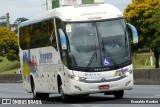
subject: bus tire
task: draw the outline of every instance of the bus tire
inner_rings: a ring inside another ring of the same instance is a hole
[[[33,99],[38,99],[38,95],[35,90],[35,84],[32,76],[31,81],[31,87],[33,95]]]
[[[33,80],[33,79],[32,77],[31,86],[31,87],[33,95],[33,99],[41,100],[42,99],[48,99],[49,98],[49,94],[47,93],[37,93],[35,89],[35,84]]]
[[[61,98],[63,103],[66,103],[67,101],[67,96],[64,92],[62,86],[62,84],[61,84],[59,89],[60,89]]]
[[[124,90],[120,90],[122,91],[118,91],[114,92],[114,97],[117,99],[123,98],[124,92]]]

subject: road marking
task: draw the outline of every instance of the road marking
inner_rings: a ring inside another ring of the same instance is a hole
[[[76,104],[72,104],[70,105],[81,107],[79,106],[83,106],[84,105]]]

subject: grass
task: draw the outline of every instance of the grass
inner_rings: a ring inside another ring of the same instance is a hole
[[[137,69],[155,69],[155,65],[150,65],[142,66],[144,65],[140,66],[135,66],[134,64],[134,68]]]
[[[0,62],[0,74],[14,74],[18,69],[19,67],[20,69],[20,62],[19,61],[15,61],[13,62],[9,61],[4,57],[0,57],[1,60],[4,60]]]
[[[151,54],[153,59],[153,65],[150,65],[150,53],[149,52],[145,52],[143,53],[137,53],[133,55],[132,59],[133,63],[133,67],[137,69],[154,69],[155,67],[154,63],[155,61],[153,54],[154,53]]]

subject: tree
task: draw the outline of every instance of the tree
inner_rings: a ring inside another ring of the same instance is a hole
[[[17,18],[14,23],[15,24],[17,25],[20,24],[20,23],[28,20],[28,19],[23,17],[21,18]]]
[[[155,29],[151,29],[150,24],[151,24],[153,20],[152,19],[152,15],[154,14],[154,10],[155,10],[159,9],[160,5],[160,0],[132,0],[132,3],[128,5],[126,9],[125,8],[124,16],[127,21],[127,22],[131,23],[137,28],[139,36],[139,42],[136,48],[136,49],[140,48],[144,48],[142,47],[146,46],[153,49],[154,50],[154,54],[155,56],[156,62],[159,62],[156,60],[159,60],[159,57],[157,57],[157,50],[158,52],[157,48],[152,45],[153,42],[155,38],[152,36],[155,35]],[[156,68],[159,68],[159,63],[157,63],[156,64]]]
[[[151,20],[152,18],[152,24],[150,26],[151,29],[155,30],[155,34],[152,36],[156,39],[152,40],[152,42],[151,47],[155,49],[154,52],[155,50],[154,54],[157,59],[155,63],[156,63],[156,68],[159,68],[159,62],[160,48],[160,9],[156,10],[154,14],[153,13]]]
[[[0,21],[0,26],[6,27],[7,22],[6,21],[2,21],[1,23]]]
[[[0,27],[0,56],[6,56],[9,61],[14,61],[19,59],[18,54],[19,53],[18,50],[18,40],[17,35],[13,32],[12,32],[8,29],[4,27]]]
[[[0,19],[0,26],[4,26],[5,28],[6,24],[6,17],[5,16],[1,16]]]
[[[17,33],[18,31],[18,25],[22,22],[29,20],[29,19],[23,17],[21,18],[17,18],[14,23],[15,24],[10,25],[13,27],[15,27],[16,30],[13,32]]]

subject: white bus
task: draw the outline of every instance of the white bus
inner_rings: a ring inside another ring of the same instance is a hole
[[[39,99],[44,98],[48,98],[50,93],[51,94],[57,93],[61,94],[62,101],[66,101],[68,96],[81,95],[88,95],[94,93],[104,93],[105,95],[109,95],[113,94],[117,98],[122,98],[124,94],[124,90],[131,90],[133,87],[133,70],[131,54],[129,35],[130,34],[133,36],[133,42],[136,43],[138,42],[138,38],[137,31],[133,25],[125,23],[124,18],[122,14],[118,9],[111,5],[107,4],[93,4],[91,5],[83,5],[69,6],[57,8],[44,13],[34,18],[20,24],[19,29],[19,42],[20,58],[23,81],[23,85],[25,90],[33,93],[33,98]],[[129,30],[132,32],[128,34]]]

